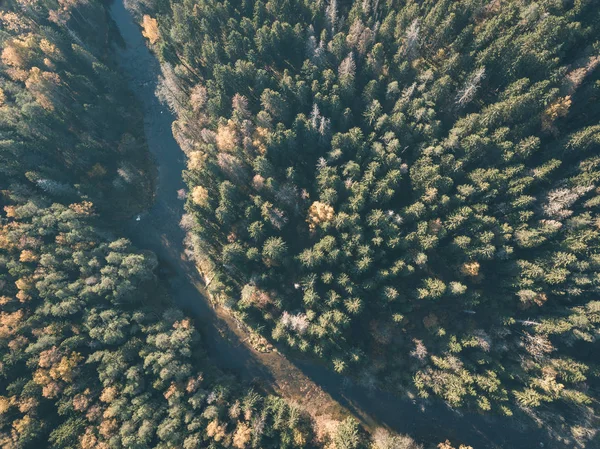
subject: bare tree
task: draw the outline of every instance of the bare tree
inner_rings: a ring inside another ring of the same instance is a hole
[[[459,108],[464,106],[473,100],[480,86],[481,80],[485,78],[485,67],[481,67],[475,71],[475,72],[468,80],[465,84],[463,88],[458,92],[456,99],[456,103]]]
[[[155,93],[157,97],[162,103],[167,105],[172,112],[177,113],[182,111],[187,101],[187,96],[183,89],[181,88],[179,78],[170,64],[165,63],[162,67],[162,76],[159,77],[159,82]]]
[[[403,54],[410,60],[416,58],[420,44],[419,33],[420,35],[420,27],[418,19],[415,19],[406,31],[405,40],[403,48]]]
[[[314,102],[310,117],[312,126],[315,130],[319,125],[319,123],[321,118],[320,111],[318,105]]]
[[[423,449],[422,445],[418,444],[411,438],[407,435],[396,434],[384,428],[377,428],[374,432],[372,438],[373,446],[372,444],[373,449]]]
[[[337,4],[337,0],[330,0],[330,1],[326,9],[326,16],[327,20],[328,30],[332,36],[335,34],[335,27],[338,19],[337,17],[338,11]]]
[[[347,57],[343,60],[338,69],[338,75],[342,83],[346,85],[350,84],[354,79],[356,68],[356,64],[354,60],[353,52],[350,52]]]
[[[232,99],[232,107],[235,113],[239,114],[242,117],[249,117],[250,115],[248,101],[246,97],[236,93]]]

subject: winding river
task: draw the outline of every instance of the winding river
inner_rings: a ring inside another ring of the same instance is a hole
[[[169,293],[177,305],[193,316],[202,334],[208,354],[221,368],[236,375],[245,381],[257,383],[263,388],[300,402],[313,416],[337,417],[341,413],[350,412],[362,421],[367,427],[386,426],[400,433],[407,433],[420,442],[431,444],[449,439],[454,442],[471,445],[476,449],[529,449],[540,447],[561,449],[567,447],[551,441],[543,429],[525,428],[516,419],[459,412],[451,409],[439,401],[417,401],[380,391],[372,391],[352,384],[346,379],[320,365],[303,361],[290,360],[276,351],[265,353],[256,352],[246,342],[247,336],[242,328],[223,311],[213,308],[204,292],[202,280],[193,263],[185,258],[183,245],[184,233],[179,226],[184,204],[177,197],[177,190],[185,188],[181,175],[185,166],[184,155],[171,134],[171,125],[174,118],[168,109],[159,103],[154,94],[160,69],[157,59],[147,48],[139,28],[120,0],[116,0],[111,7],[111,13],[125,47],[116,50],[118,63],[143,108],[145,132],[149,148],[158,166],[157,190],[153,207],[139,217],[125,224],[126,234],[139,248],[152,250],[169,273],[168,280]]]

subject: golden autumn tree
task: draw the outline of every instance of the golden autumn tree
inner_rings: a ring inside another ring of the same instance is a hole
[[[308,217],[307,222],[309,223],[309,227],[313,232],[321,223],[327,223],[333,220],[334,216],[334,209],[330,205],[317,201],[315,201],[310,207],[308,213]]]
[[[151,44],[155,44],[159,40],[160,36],[157,19],[153,18],[146,14],[143,16],[142,25],[143,30],[142,31],[143,36],[149,40]]]
[[[202,186],[197,186],[193,188],[191,197],[194,204],[198,205],[203,207],[208,205],[208,192],[206,188]]]

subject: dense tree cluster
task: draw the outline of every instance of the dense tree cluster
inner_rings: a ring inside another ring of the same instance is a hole
[[[294,349],[330,361],[337,371],[351,373],[368,386],[380,381],[389,388],[415,387],[422,396],[438,395],[454,406],[463,405],[510,414],[521,408],[542,417],[559,403],[574,438],[588,438],[597,399],[600,307],[597,297],[600,280],[600,158],[599,10],[593,0],[484,0],[290,1],[146,0],[132,3],[146,22],[159,25],[152,42],[164,61],[163,81],[158,93],[179,116],[172,130],[188,156],[189,214],[184,221],[199,262],[211,275],[210,291],[265,335]]]
[[[356,420],[348,418],[329,436],[317,439],[306,411],[278,397],[261,394],[218,370],[204,353],[201,339],[190,318],[174,307],[153,273],[158,263],[153,253],[136,251],[128,241],[107,230],[107,221],[142,208],[153,190],[145,145],[140,131],[139,114],[122,79],[113,71],[106,55],[112,38],[104,4],[93,1],[29,1],[9,2],[0,11],[1,30],[0,99],[0,174],[0,446],[5,449],[38,448],[86,449],[159,448],[270,448],[315,447],[331,444],[331,448],[365,448],[370,442]],[[383,449],[396,442],[418,448],[412,439],[380,430],[372,441],[374,449]],[[151,42],[157,32],[155,21],[146,19],[145,34]],[[204,195],[199,190],[195,198],[201,202]]]
[[[158,262],[152,253],[136,251],[129,242],[108,232],[106,207],[112,204],[114,214],[132,213],[114,206],[142,206],[139,201],[149,194],[145,147],[141,137],[128,134],[126,130],[139,129],[138,114],[121,78],[113,73],[106,55],[111,40],[105,6],[98,1],[21,2],[5,4],[0,10],[2,59],[0,70],[0,446],[5,449],[66,448],[70,449],[173,448],[285,448],[314,446],[313,430],[306,413],[280,398],[258,393],[218,371],[206,356],[199,335],[190,319],[173,307],[153,274]],[[344,441],[343,426],[336,438]]]
[[[144,143],[139,134],[141,117],[123,79],[104,62],[109,25],[103,5],[97,1],[8,1],[0,15],[0,189],[27,189],[63,202],[89,200],[102,210],[108,209],[118,216],[140,209],[151,200],[152,178]]]
[[[152,254],[136,252],[126,239],[110,239],[94,225],[93,211],[88,203],[46,205],[36,200],[17,206],[5,206],[0,233],[0,282],[2,286],[0,321],[0,443],[3,448],[34,448],[49,442],[53,448],[107,448],[288,447],[303,447],[311,443],[311,427],[304,412],[276,397],[265,397],[240,386],[217,371],[203,354],[201,342],[192,322],[181,311],[162,305],[152,293],[157,287],[153,272],[157,261]]]

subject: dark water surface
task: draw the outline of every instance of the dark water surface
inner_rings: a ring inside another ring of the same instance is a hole
[[[111,13],[125,45],[124,49],[117,49],[118,62],[143,108],[145,133],[149,148],[158,166],[156,201],[152,208],[140,217],[139,221],[133,220],[125,225],[127,235],[138,248],[152,250],[173,275],[169,282],[169,293],[177,305],[193,315],[202,334],[208,353],[220,367],[247,381],[258,380],[260,384],[267,387],[281,382],[280,376],[308,378],[370,427],[387,426],[401,433],[407,433],[420,442],[435,443],[449,439],[453,442],[471,445],[476,449],[500,448],[507,449],[562,448],[566,446],[551,442],[543,429],[524,429],[516,419],[501,417],[487,417],[471,413],[460,413],[449,408],[440,401],[414,401],[380,391],[372,391],[352,384],[339,375],[320,365],[304,361],[289,360],[277,353],[260,354],[250,349],[236,337],[224,332],[224,327],[231,324],[221,320],[203,293],[202,280],[192,263],[183,257],[184,232],[178,227],[183,210],[183,202],[177,199],[177,190],[185,188],[180,172],[185,168],[184,155],[170,132],[174,118],[168,109],[159,103],[154,94],[160,69],[157,59],[147,48],[139,28],[120,0],[116,0],[111,7]]]

